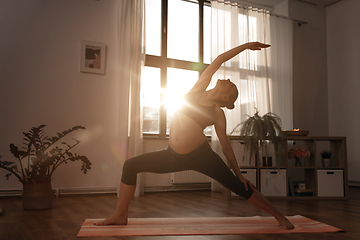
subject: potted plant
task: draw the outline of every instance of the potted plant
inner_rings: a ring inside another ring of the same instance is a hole
[[[281,127],[281,119],[274,113],[267,113],[262,116],[259,115],[259,111],[256,109],[254,116],[248,116],[248,119],[244,122],[237,125],[230,134],[232,134],[235,132],[240,132],[240,136],[243,136],[244,138],[245,149],[250,151],[250,164],[251,162],[251,158],[254,153],[258,162],[260,161],[259,150],[265,148],[265,152],[267,157],[267,142],[270,141],[273,145],[275,150],[275,154],[277,166],[279,166],[279,149],[284,142],[285,138],[283,131]]]
[[[12,173],[23,185],[23,209],[35,210],[48,209],[52,207],[54,194],[51,187],[51,182],[54,171],[63,163],[78,161],[82,161],[81,170],[86,174],[88,169],[91,169],[91,163],[86,156],[76,154],[71,152],[74,147],[78,145],[80,141],[73,139],[76,142],[71,145],[65,142],[60,142],[64,137],[73,132],[85,128],[81,126],[77,126],[57,134],[57,136],[49,137],[45,135],[44,129],[45,125],[39,125],[41,126],[31,128],[28,132],[23,133],[24,146],[21,151],[15,144],[10,144],[10,151],[14,157],[18,159],[18,163],[7,161],[0,161],[0,167],[10,172],[5,176],[8,180]]]
[[[330,167],[331,163],[331,155],[332,155],[331,151],[327,150],[325,150],[320,153],[322,160],[321,159],[323,167]]]

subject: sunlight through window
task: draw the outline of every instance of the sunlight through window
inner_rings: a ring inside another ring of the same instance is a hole
[[[200,5],[198,0],[145,0],[145,48],[146,50],[145,69],[142,75],[143,117],[143,134],[156,135],[160,137],[165,137],[169,132],[170,123],[174,113],[182,104],[182,96],[190,90],[197,80],[199,76],[199,70],[203,68],[200,56],[200,54],[206,64],[210,64],[211,60],[211,48],[210,44],[211,34],[211,7],[209,2]],[[203,15],[204,21],[200,21],[200,10],[203,10]],[[210,134],[210,128],[204,132]],[[199,25],[203,22],[203,26]],[[203,39],[202,43],[199,39]]]
[[[145,67],[142,73],[141,82],[142,93],[143,105],[143,112],[144,116],[143,121],[143,132],[146,133],[158,134],[159,132],[160,95],[160,69],[152,67]]]
[[[199,13],[198,4],[186,1],[178,0],[169,1],[168,10],[168,57],[170,58],[191,61],[197,62],[199,53]]]
[[[257,20],[255,17],[247,16],[242,14],[238,14],[238,21],[239,29],[246,29],[246,31],[239,31],[239,42],[246,42],[257,41]],[[240,59],[245,57],[251,59],[248,61],[244,60],[240,60],[239,65],[240,68],[245,69],[256,70],[258,69],[257,58],[257,51],[248,51],[246,55],[244,54],[238,57],[240,58]],[[250,61],[251,62],[257,63],[256,64],[249,66],[245,64]]]
[[[190,90],[197,80],[199,76],[197,71],[186,70],[171,68],[167,68],[167,79],[168,77],[167,86],[166,97],[165,101],[167,112],[167,133],[169,133],[169,129],[172,117],[174,113],[183,103],[183,95],[187,93]]]
[[[211,41],[211,7],[207,5],[205,5],[204,8],[204,63],[209,64],[211,63],[211,49],[210,45]]]
[[[146,0],[145,3],[145,36],[146,54],[160,56],[161,52],[161,1],[157,0]]]

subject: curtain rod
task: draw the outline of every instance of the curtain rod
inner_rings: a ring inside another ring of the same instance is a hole
[[[304,24],[308,24],[308,22],[295,19],[281,15],[276,14],[272,13],[268,13],[272,16],[273,16],[286,19],[291,20],[295,22],[297,22],[298,26],[300,26]]]
[[[245,0],[240,0],[247,2],[248,6],[240,5],[237,3],[232,2],[228,1],[216,0],[217,2],[226,4],[236,6],[239,8],[242,8],[248,10],[260,12],[264,12],[272,16],[278,17],[280,18],[287,19],[292,21],[297,22],[298,26],[300,26],[304,24],[308,24],[308,22],[295,19],[285,16],[277,14],[275,14],[266,9],[266,6],[258,4],[255,4]],[[206,1],[204,2],[211,3],[211,1]],[[264,7],[264,9],[260,8],[263,7]],[[252,4],[254,5],[249,5]]]

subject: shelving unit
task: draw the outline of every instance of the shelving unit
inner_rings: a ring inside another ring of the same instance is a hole
[[[260,161],[253,157],[249,163],[249,154],[244,151],[243,137],[231,137],[230,139],[238,160],[238,163],[242,171],[246,171],[250,169],[256,173],[256,187],[268,198],[291,199],[336,199],[343,200],[348,199],[348,178],[347,161],[346,138],[344,137],[288,136],[282,145],[279,150],[279,166],[276,166],[274,150],[267,150],[267,156],[272,158],[272,166],[263,166],[262,161],[262,157],[266,155],[264,151],[259,153],[260,157]],[[301,166],[295,166],[295,159],[288,159],[288,150],[295,146],[310,151],[310,158],[301,158]],[[322,167],[320,152],[324,150],[330,150],[332,154],[330,167]],[[224,188],[224,194],[226,198],[237,198],[237,196]],[[269,187],[279,187],[282,189],[274,189],[273,192],[281,192],[281,194],[274,196],[268,194],[272,189],[266,189]],[[299,190],[299,185],[305,185],[305,190]],[[276,174],[285,174],[285,176],[276,176]],[[280,179],[282,179],[280,184],[275,183]],[[283,181],[287,181],[285,185]]]

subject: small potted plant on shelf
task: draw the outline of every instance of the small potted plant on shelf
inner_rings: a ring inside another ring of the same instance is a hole
[[[332,155],[331,151],[327,150],[325,150],[320,153],[322,159],[321,159],[323,167],[330,167],[331,165],[331,155]]]
[[[276,164],[279,168],[279,149],[284,142],[285,138],[283,131],[281,127],[281,119],[274,113],[267,113],[262,116],[259,115],[259,111],[256,109],[254,116],[248,116],[248,119],[242,123],[238,124],[233,130],[230,135],[238,131],[244,138],[245,149],[250,150],[250,165],[252,156],[254,153],[259,163],[260,161],[259,150],[265,148],[265,152],[267,157],[268,146],[267,142],[271,142],[273,144],[275,152]]]
[[[14,162],[0,160],[0,167],[10,172],[5,176],[8,180],[12,173],[23,185],[23,208],[29,210],[37,210],[48,209],[52,207],[54,194],[51,187],[51,182],[54,171],[62,164],[65,163],[77,161],[82,161],[81,170],[86,174],[88,169],[91,169],[91,163],[86,156],[76,154],[71,152],[74,147],[78,145],[80,141],[73,139],[76,142],[71,145],[65,142],[60,142],[64,137],[73,132],[85,128],[81,126],[77,126],[57,134],[57,136],[49,137],[45,135],[44,129],[45,125],[39,125],[41,126],[31,128],[28,132],[24,133],[24,143],[23,151],[13,144],[10,144],[10,150],[14,157],[18,159],[18,163]]]

